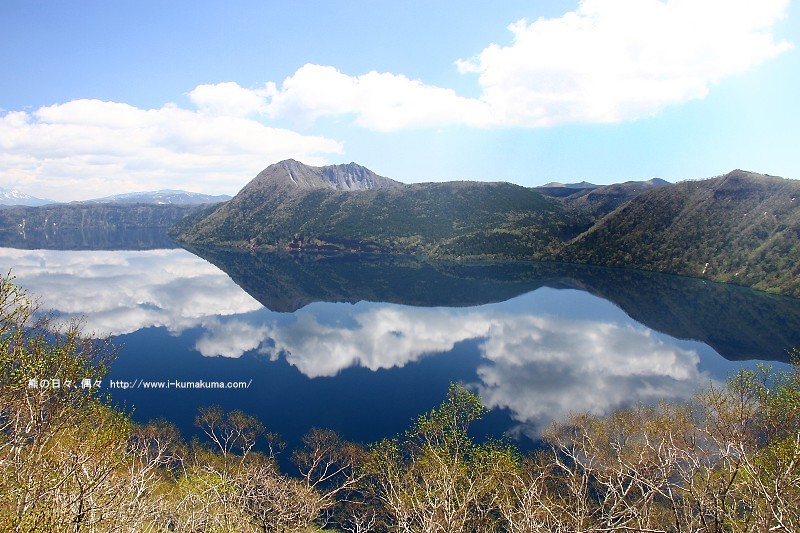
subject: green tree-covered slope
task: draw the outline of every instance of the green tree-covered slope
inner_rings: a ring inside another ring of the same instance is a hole
[[[320,178],[330,167],[309,167],[290,160],[268,167],[228,203],[184,220],[172,230],[180,241],[192,244],[245,245],[262,248],[321,250],[347,250],[416,253],[438,256],[539,258],[552,254],[564,240],[573,237],[588,228],[591,219],[532,189],[506,183],[456,182],[405,185],[383,178],[369,182],[364,178],[365,186],[344,190]],[[350,170],[366,177],[375,175],[351,163]]]
[[[706,180],[682,182],[642,193],[603,219],[588,231],[566,245],[559,256],[561,260],[665,272],[705,278],[748,286],[771,292],[800,296],[800,182],[770,176],[735,170],[723,176]]]
[[[800,297],[800,182],[737,170],[717,178],[671,184],[658,180],[579,189],[566,195],[504,183],[457,182],[405,185],[379,176],[355,164],[312,168],[292,160],[269,166],[229,202],[187,217],[171,230],[180,242],[196,245],[220,245],[283,250],[417,253],[435,257],[472,258],[543,259],[623,267],[699,277]]]
[[[645,181],[631,181],[593,188],[580,189],[575,193],[564,198],[564,204],[572,207],[599,219],[626,203],[643,192],[668,185],[666,181],[658,179],[653,179]]]

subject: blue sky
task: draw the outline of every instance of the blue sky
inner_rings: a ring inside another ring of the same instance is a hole
[[[455,2],[451,1],[256,1],[2,0],[0,4],[0,186],[59,200],[86,199],[115,193],[172,188],[233,195],[265,166],[290,157],[311,164],[358,162],[385,176],[408,182],[463,179],[512,182],[532,187],[552,181],[605,183],[659,177],[672,181],[708,177],[739,168],[799,179],[800,10],[797,0],[629,0]]]

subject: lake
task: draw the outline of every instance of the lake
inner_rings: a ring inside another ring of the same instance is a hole
[[[689,399],[696,390],[763,361],[782,367],[789,361],[788,349],[800,344],[800,301],[694,279],[614,269],[539,263],[456,263],[425,261],[414,257],[312,257],[204,249],[108,250],[28,250],[0,247],[0,265],[59,319],[82,318],[86,332],[112,336],[120,351],[101,387],[140,422],[161,416],[173,421],[188,435],[194,434],[193,419],[199,407],[215,404],[256,415],[293,448],[311,427],[332,428],[354,441],[369,442],[404,431],[414,418],[441,403],[451,382],[458,381],[479,393],[491,413],[475,427],[477,436],[508,435],[523,449],[531,447],[542,429],[578,410],[601,414],[630,404]]]

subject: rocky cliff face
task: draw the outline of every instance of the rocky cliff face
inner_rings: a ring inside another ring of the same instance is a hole
[[[186,216],[201,209],[202,205],[113,204],[75,204],[54,204],[36,207],[16,206],[0,209],[0,246],[29,249],[140,249],[169,248],[175,246],[167,235],[167,229]]]
[[[355,163],[317,167],[306,165],[295,160],[289,159],[269,166],[256,176],[237,196],[246,195],[252,192],[258,192],[265,189],[283,189],[287,190],[308,189],[330,189],[342,191],[354,191],[400,187],[401,183],[379,175],[366,168]]]
[[[323,167],[318,167],[323,180],[338,190],[348,190],[346,191],[359,190],[392,188],[402,185],[398,182],[378,175],[366,168],[355,163],[343,165],[335,165]]]

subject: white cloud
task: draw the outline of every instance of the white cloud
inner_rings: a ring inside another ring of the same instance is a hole
[[[200,85],[188,93],[189,98],[201,111],[216,115],[239,116],[245,116],[255,113],[262,113],[266,111],[266,98],[274,93],[274,84],[268,84],[262,89],[249,89],[243,88],[234,82],[225,82],[216,84],[206,84]]]
[[[281,354],[286,357],[287,361],[308,377],[334,376],[342,370],[354,366],[359,366],[374,370],[402,367],[425,356],[451,350],[458,341],[485,336],[491,322],[479,313],[466,314],[458,311],[436,308],[411,308],[393,305],[386,305],[369,311],[354,313],[352,317],[356,325],[352,328],[322,324],[310,313],[298,312],[296,322],[287,325],[271,326],[267,334],[274,344],[262,350],[276,357]]]
[[[254,325],[242,320],[234,319],[222,321],[214,317],[204,323],[204,333],[196,343],[195,348],[201,355],[209,357],[218,356],[237,358],[249,351],[258,348],[268,332],[267,327]]]
[[[287,117],[306,123],[325,116],[354,115],[356,124],[372,130],[387,131],[410,128],[439,127],[456,124],[480,125],[488,121],[488,108],[478,100],[457,96],[454,90],[426,85],[417,80],[412,80],[402,75],[372,71],[366,74],[354,77],[348,76],[329,66],[306,64],[285,80],[278,91],[271,97],[267,112],[274,117]]]
[[[611,123],[651,116],[667,106],[705,97],[714,84],[762,63],[792,47],[772,34],[776,24],[786,13],[789,0],[583,0],[576,10],[557,18],[519,21],[509,26],[514,38],[509,45],[491,44],[472,59],[455,61],[461,74],[474,76],[482,91],[479,99],[460,96],[451,88],[433,86],[400,74],[372,72],[350,76],[331,66],[306,64],[279,84],[272,82],[250,89],[233,82],[200,85],[186,93],[196,109],[185,109],[171,103],[157,109],[142,109],[123,103],[79,99],[30,111],[0,112],[0,172],[5,186],[43,197],[69,200],[168,187],[212,193],[234,193],[267,164],[292,157],[310,164],[327,164],[325,155],[343,153],[343,145],[336,140],[268,126],[270,120],[293,120],[306,126],[323,117],[334,117],[377,132],[463,125],[475,127],[541,127],[573,123]]]
[[[190,96],[202,109],[188,110],[170,104],[158,109],[142,109],[122,103],[93,100],[78,100],[41,108],[31,113],[16,111],[0,116],[0,173],[4,178],[4,186],[14,187],[31,194],[63,200],[84,199],[125,192],[177,188],[209,193],[234,193],[266,165],[294,156],[312,164],[324,164],[322,154],[341,153],[342,144],[324,137],[302,135],[289,130],[270,127],[244,115],[258,110],[257,100],[264,101],[257,91],[222,84],[214,87],[200,86]],[[225,95],[239,95],[225,104]]]
[[[464,98],[449,89],[436,87],[396,74],[371,72],[358,76],[348,76],[329,66],[307,64],[285,80],[277,90],[270,85],[268,112],[272,117],[288,117],[308,122],[324,116],[354,116],[357,125],[377,131],[439,127],[457,124],[484,127],[541,127],[569,123],[605,123],[636,119],[655,114],[666,106],[704,97],[714,83],[758,65],[791,47],[787,41],[776,42],[771,32],[774,25],[785,15],[789,0],[600,0],[584,0],[575,11],[550,19],[541,18],[530,23],[523,19],[509,26],[514,41],[505,47],[493,43],[472,59],[455,62],[463,74],[477,74],[482,91],[481,98]]]
[[[776,43],[770,32],[773,25],[785,14],[789,0],[668,0],[584,0],[577,10],[555,19],[539,19],[531,23],[522,20],[510,26],[515,38],[511,46],[490,45],[473,60],[457,62],[462,72],[478,72],[484,100],[492,109],[494,122],[507,125],[538,126],[576,122],[614,122],[652,115],[665,106],[705,96],[711,84],[770,59],[791,46],[785,41]]]

